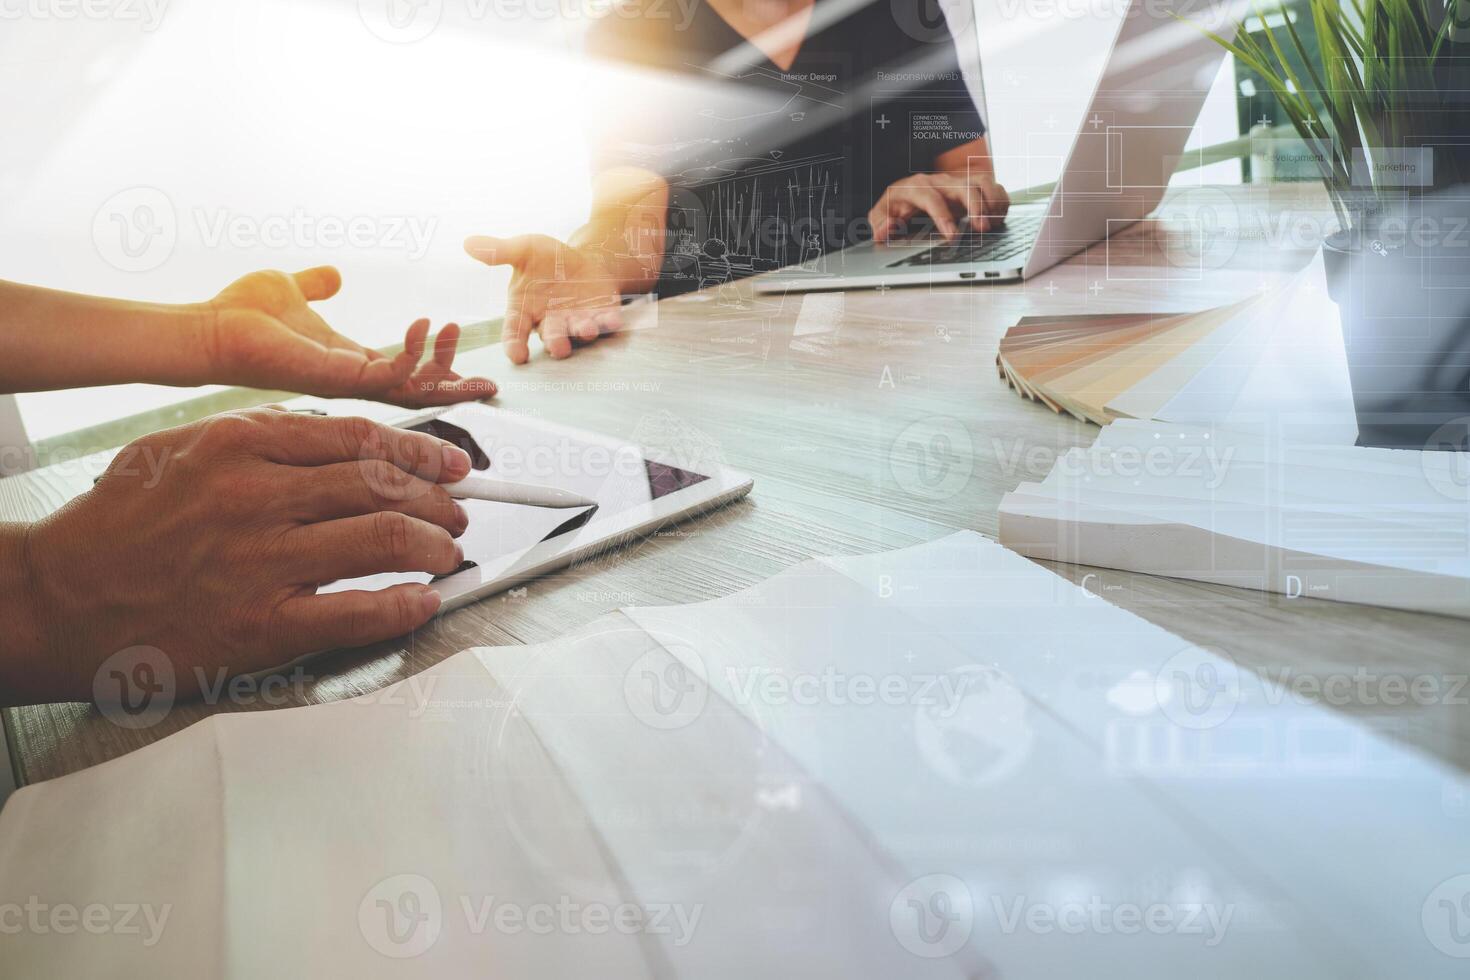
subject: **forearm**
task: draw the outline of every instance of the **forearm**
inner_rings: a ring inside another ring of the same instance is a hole
[[[666,181],[651,172],[631,169],[620,169],[601,173],[595,178],[592,214],[588,221],[569,238],[568,245],[597,251],[617,283],[619,291],[626,294],[647,292],[656,285],[663,262],[669,193]]]
[[[101,298],[0,281],[0,394],[134,382],[147,382],[171,385],[193,385],[205,382],[208,338],[208,315],[206,306],[177,306]]]

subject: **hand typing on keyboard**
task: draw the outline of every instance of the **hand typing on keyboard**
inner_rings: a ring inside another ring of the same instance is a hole
[[[1039,230],[1042,218],[1039,212],[1010,217],[999,227],[982,234],[968,233],[952,238],[921,251],[911,253],[888,265],[893,268],[1003,261],[1023,256],[1031,247]]]
[[[889,186],[868,214],[875,242],[884,242],[901,233],[908,220],[918,215],[928,215],[944,239],[952,239],[966,231],[985,233],[1000,228],[1010,203],[1006,190],[990,175],[977,170],[969,172],[945,172],[920,174],[900,180]]]

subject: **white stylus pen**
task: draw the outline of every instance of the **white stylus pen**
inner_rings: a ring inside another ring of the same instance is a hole
[[[566,509],[584,507],[597,507],[596,501],[559,489],[537,485],[519,483],[472,475],[463,480],[443,485],[444,490],[453,498],[482,500],[548,508]]]

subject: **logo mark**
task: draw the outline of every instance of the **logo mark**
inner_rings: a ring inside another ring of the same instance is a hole
[[[934,500],[948,499],[959,493],[968,484],[973,468],[974,444],[964,423],[952,417],[929,417],[912,423],[902,431],[894,442],[890,456],[892,475],[901,488],[912,494]]]
[[[172,708],[176,693],[175,671],[171,662],[164,652],[152,646],[134,646],[117,652],[105,660],[94,674],[93,687],[94,701],[105,718],[118,727],[134,730],[147,729],[164,719]]]
[[[945,3],[940,0],[889,0],[893,21],[905,35],[922,43],[950,43],[967,29],[973,16],[973,5],[968,3]]]
[[[1440,425],[1426,442],[1426,452],[1420,455],[1421,468],[1427,481],[1433,489],[1452,501],[1465,502],[1470,499],[1470,417],[1460,417]]]
[[[1193,646],[1170,657],[1156,674],[1154,680],[1154,694],[1161,710],[1174,723],[1184,728],[1198,730],[1213,728],[1225,722],[1231,715],[1240,699],[1240,677],[1236,665],[1225,654],[1216,654]]]
[[[960,878],[946,874],[931,874],[915,879],[896,895],[890,906],[890,926],[894,936],[906,951],[923,958],[938,958],[952,955],[968,942],[974,926],[974,903],[968,887]]]
[[[372,949],[385,956],[397,959],[417,957],[431,949],[439,939],[443,924],[442,902],[436,887],[429,879],[417,874],[400,874],[383,880],[366,893],[359,906],[358,919],[361,933]]]
[[[134,273],[151,271],[163,265],[171,256],[176,245],[178,232],[176,212],[170,199],[160,190],[144,185],[121,191],[109,198],[94,215],[92,231],[94,244],[103,259],[118,270]]]
[[[1422,908],[1421,921],[1426,936],[1434,947],[1447,956],[1455,958],[1470,958],[1470,874],[1463,874],[1445,880],[1432,891],[1426,899]]]
[[[702,663],[695,651],[685,648],[677,658],[661,646],[644,652],[630,667],[624,676],[624,698],[633,714],[653,729],[672,730],[686,726],[699,717],[708,698],[708,686]]]
[[[395,443],[385,440],[379,427],[373,426],[357,451],[363,482],[375,496],[388,500],[414,500],[430,492],[444,462],[436,449],[430,458],[420,458],[416,446],[405,442]],[[415,480],[404,480],[404,471],[418,473],[423,479]]]
[[[1162,239],[1164,257],[1171,266],[1182,269],[1199,271],[1218,268],[1229,262],[1238,248],[1241,232],[1239,210],[1228,194],[1215,188],[1197,188],[1183,192],[1158,211],[1157,219]]]
[[[437,27],[443,15],[443,0],[359,0],[358,5],[360,19],[372,34],[389,43],[408,44],[422,40],[430,35]]]

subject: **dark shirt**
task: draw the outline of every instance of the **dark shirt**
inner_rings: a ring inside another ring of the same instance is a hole
[[[669,0],[637,0],[615,8],[589,29],[589,53],[639,68],[622,91],[606,92],[594,167],[633,166],[657,172],[671,184],[664,263],[657,292],[669,295],[814,258],[870,237],[867,214],[889,185],[907,176],[936,170],[936,157],[985,133],[983,123],[967,89],[952,35],[934,0],[871,0],[837,17],[847,0],[816,0],[812,24],[791,67],[784,71],[753,47],[704,0],[693,0],[692,14]]]

